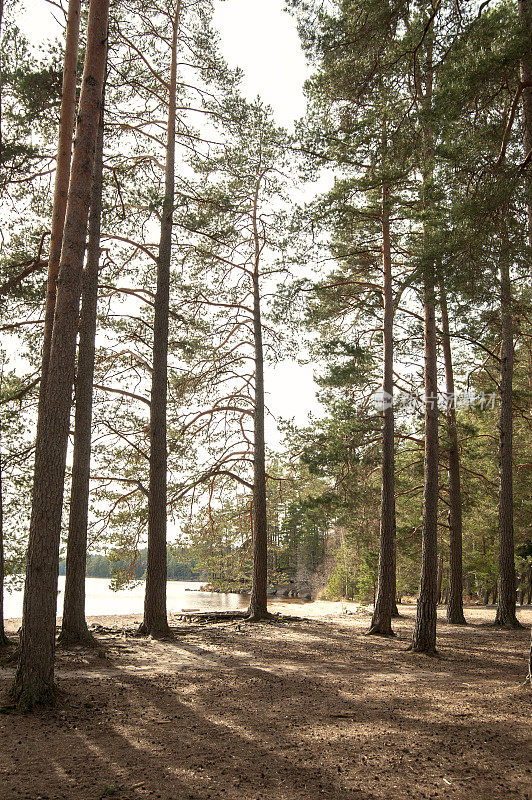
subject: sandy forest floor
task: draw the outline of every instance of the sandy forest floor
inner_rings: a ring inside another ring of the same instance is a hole
[[[339,604],[315,603],[288,609],[306,618],[253,625],[238,620],[207,624],[174,619],[175,640],[162,643],[131,636],[138,617],[93,619],[102,647],[95,651],[58,651],[58,681],[64,693],[57,708],[24,716],[0,715],[0,800],[142,800],[149,797],[164,800],[404,800],[408,798],[463,798],[469,800],[532,799],[532,690],[522,687],[530,631],[501,631],[487,625],[494,617],[493,610],[467,609],[472,625],[464,629],[441,624],[439,634],[440,659],[404,653],[412,632],[414,607],[402,607],[403,618],[395,622],[397,638],[364,637],[368,615],[344,615]],[[1,690],[9,688],[13,667],[0,669]],[[532,623],[531,609],[520,612],[521,622]]]

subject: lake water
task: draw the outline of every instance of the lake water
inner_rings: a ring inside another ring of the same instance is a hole
[[[144,601],[144,583],[139,584],[130,589],[125,589],[115,592],[110,589],[108,579],[100,578],[86,578],[86,616],[142,614]],[[169,613],[178,613],[184,610],[231,610],[246,609],[249,603],[249,598],[234,593],[214,593],[197,591],[203,583],[197,582],[169,581],[167,585],[167,605]],[[4,596],[4,615],[6,619],[22,617],[23,591],[10,592],[6,590]],[[61,617],[64,595],[65,577],[60,575],[57,615]]]

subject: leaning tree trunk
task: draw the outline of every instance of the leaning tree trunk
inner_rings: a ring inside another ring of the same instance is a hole
[[[254,303],[253,318],[255,370],[254,433],[254,469],[253,492],[253,563],[252,586],[248,615],[248,619],[256,621],[268,617],[267,604],[267,519],[266,475],[265,454],[265,422],[264,371],[263,344],[260,297],[260,256],[261,250],[257,220],[257,212],[260,178],[258,178],[254,201],[253,222],[255,245],[255,259],[253,277],[253,299]]]
[[[435,314],[435,269],[430,253],[424,267],[423,303],[424,307],[424,337],[425,435],[424,482],[422,536],[422,563],[416,620],[411,648],[415,652],[435,653],[436,647],[437,591],[438,471],[438,447],[437,358],[437,344]],[[433,180],[432,159],[432,133],[427,127],[423,130],[425,170],[423,178],[423,203],[425,210],[431,201],[430,188]],[[430,112],[432,105],[432,92],[433,78],[432,57],[433,37],[430,31],[427,36],[427,67],[425,95],[422,99],[424,108]],[[425,246],[429,240],[427,228],[425,224],[424,237]]]
[[[177,78],[177,47],[180,6],[179,0],[176,6],[173,24],[171,66],[168,101],[167,138],[165,176],[165,192],[161,222],[159,249],[157,265],[157,284],[154,313],[153,361],[150,413],[150,469],[148,507],[148,541],[144,617],[138,633],[159,638],[170,636],[170,630],[167,617],[166,591],[167,583],[167,394],[170,276],[175,185],[176,96]]]
[[[57,281],[60,264],[69,185],[73,132],[76,109],[76,92],[81,0],[69,0],[67,21],[62,90],[53,203],[48,264],[42,356],[41,378],[39,400],[39,421],[42,420],[44,409],[40,410],[46,398],[46,384],[48,374],[57,290]]]
[[[508,252],[505,246],[501,255],[500,270],[501,292],[501,316],[502,336],[500,392],[499,435],[499,505],[498,526],[499,530],[498,585],[498,600],[495,625],[511,627],[520,627],[516,614],[516,583],[514,547],[513,494],[513,373],[514,355],[512,311],[512,300]]]
[[[59,551],[65,468],[70,418],[71,398],[75,367],[75,356],[83,264],[94,162],[94,158],[106,58],[109,0],[90,0],[85,59],[68,198],[45,402],[43,408],[43,420],[37,435],[35,466],[19,663],[11,693],[19,708],[29,709],[38,704],[48,704],[55,700],[54,661]]]
[[[72,153],[73,133],[76,109],[77,69],[78,64],[81,0],[69,0],[67,18],[61,101],[56,160],[56,169],[53,199],[47,274],[45,308],[37,422],[37,440],[41,434],[41,426],[46,425],[46,395],[57,292],[57,283],[60,266],[68,196]],[[35,473],[38,464],[35,460]]]
[[[450,535],[449,556],[449,597],[447,607],[447,621],[452,624],[463,625],[467,624],[463,612],[462,537],[462,509],[460,467],[460,459],[456,418],[455,391],[453,366],[448,314],[447,299],[444,285],[440,281],[440,302],[442,322],[442,341],[444,357],[447,401],[446,416],[447,431],[449,444],[448,461],[449,493],[449,511],[448,518]]]
[[[100,238],[103,180],[104,108],[104,99],[102,94],[102,105],[96,149],[89,221],[87,256],[82,282],[82,304],[79,329],[78,361],[76,377],[76,404],[72,475],[67,548],[65,589],[62,624],[59,642],[68,645],[77,644],[96,645],[96,640],[89,631],[85,617],[85,590],[91,447],[91,439],[96,326],[97,320],[98,278],[100,255]]]
[[[393,635],[391,623],[395,605],[395,536],[396,532],[394,434],[393,385],[393,327],[394,315],[389,212],[389,187],[384,183],[382,191],[382,227],[383,249],[384,300],[383,345],[383,414],[384,418],[382,433],[382,472],[379,571],[377,597],[369,634]]]

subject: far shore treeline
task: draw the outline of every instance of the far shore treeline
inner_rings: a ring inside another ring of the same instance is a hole
[[[114,579],[119,587],[126,580],[141,580],[145,578],[147,558],[147,547],[138,552],[138,557],[133,564],[130,557],[118,558],[114,555],[110,557],[102,554],[88,554],[87,559],[87,577]],[[204,574],[192,560],[184,564],[168,547],[167,554],[168,580],[185,581],[197,581],[203,579]],[[60,560],[59,574],[64,576],[66,571],[66,560]]]

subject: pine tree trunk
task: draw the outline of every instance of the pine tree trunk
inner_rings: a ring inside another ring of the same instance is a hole
[[[5,567],[4,543],[3,528],[3,465],[2,454],[0,450],[0,646],[6,645],[10,643],[8,638],[5,633],[4,610]]]
[[[499,514],[498,601],[495,625],[511,627],[520,627],[516,614],[516,579],[514,553],[513,486],[513,371],[514,357],[511,284],[507,249],[503,247],[500,265],[502,345],[501,353],[500,402],[499,427]]]
[[[253,278],[253,291],[254,311],[253,315],[255,375],[254,432],[254,469],[253,492],[253,562],[252,587],[248,615],[249,620],[256,621],[267,617],[267,510],[265,448],[265,408],[264,385],[264,367],[259,272],[261,248],[257,220],[257,211],[260,182],[260,177],[257,182],[254,202],[253,221],[255,245],[255,260]]]
[[[102,106],[96,148],[88,232],[87,258],[82,281],[82,306],[80,316],[78,358],[76,381],[76,400],[73,460],[66,565],[65,591],[62,624],[59,642],[68,645],[77,644],[96,645],[96,640],[88,629],[85,617],[85,590],[91,449],[91,439],[96,328],[97,322],[98,279],[100,256],[100,238],[103,180],[104,110],[104,99],[102,95]]]
[[[530,684],[532,687],[532,629],[531,631],[531,638],[529,654],[528,667],[528,674],[526,680],[526,682]]]
[[[394,315],[389,210],[389,187],[383,184],[382,198],[383,273],[384,277],[383,368],[383,413],[384,417],[382,433],[382,475],[378,592],[369,634],[393,635],[391,621],[395,604],[395,536],[396,530],[395,497],[394,421],[393,396],[393,355],[394,351],[393,328]]]
[[[90,0],[85,60],[67,207],[46,393],[42,422],[37,436],[34,478],[19,663],[11,695],[20,709],[30,709],[36,705],[52,703],[55,699],[54,660],[59,550],[66,456],[68,439],[82,275],[96,142],[106,59],[109,0]]]
[[[442,342],[444,357],[447,401],[446,420],[449,444],[448,463],[449,489],[449,511],[448,518],[450,535],[449,556],[449,596],[447,608],[447,621],[452,624],[463,625],[467,624],[463,612],[463,588],[462,541],[463,537],[462,526],[462,509],[460,467],[460,460],[456,419],[455,387],[446,292],[443,283],[440,281],[440,300],[442,323]]]
[[[422,536],[422,564],[419,595],[417,605],[417,613],[412,646],[413,651],[432,653],[436,650],[437,564],[437,519],[438,497],[438,420],[437,397],[437,365],[434,284],[433,270],[431,266],[426,266],[424,297],[425,341],[425,443],[423,517]]]
[[[436,592],[437,600],[437,604],[441,603],[442,594],[443,572],[443,555],[440,551],[438,558],[437,583],[437,588]]]
[[[162,213],[157,270],[157,284],[154,313],[153,363],[150,412],[150,468],[148,510],[148,541],[144,617],[138,633],[159,638],[171,636],[167,618],[166,590],[167,586],[167,392],[171,254],[172,246],[173,212],[175,197],[175,166],[177,51],[180,5],[177,1],[173,25],[171,63],[168,102],[167,137],[165,176],[165,194]]]
[[[424,308],[424,339],[425,433],[424,482],[422,535],[422,563],[416,619],[411,649],[416,652],[434,653],[436,649],[437,592],[438,479],[439,450],[438,446],[437,359],[437,344],[435,314],[435,267],[429,255],[429,262],[424,264],[423,304]],[[432,201],[430,195],[433,179],[432,161],[433,157],[432,131],[426,126],[423,130],[424,159],[423,192],[423,205],[426,210]],[[427,62],[425,80],[425,93],[422,99],[424,110],[430,111],[432,106],[433,70],[432,61],[433,35],[431,30],[427,35]],[[424,230],[425,248],[429,238],[426,224]]]
[[[394,596],[392,607],[392,618],[398,618],[401,616],[398,609],[398,603],[401,604],[401,597],[397,591],[397,541],[395,538],[394,551],[394,560],[393,579],[394,583],[393,588],[393,598]]]
[[[42,417],[41,406],[45,402],[47,377],[48,373],[57,291],[57,280],[59,271],[69,187],[73,133],[76,108],[76,96],[81,0],[69,0],[66,33],[63,77],[54,191],[48,264],[42,356],[41,380],[39,399],[39,421]]]
[[[2,80],[1,69],[0,71],[0,167],[3,163],[3,130],[2,125],[3,95]],[[0,0],[0,44],[1,42],[2,28],[3,22],[4,4],[4,0]]]
[[[524,155],[526,159],[532,152],[532,3],[528,0],[518,0],[518,12],[527,43],[526,49],[521,58],[520,65],[521,81],[530,85],[523,89],[522,98],[523,119],[524,125],[523,140]],[[526,174],[526,186],[529,245],[532,249],[532,174],[530,164]],[[531,279],[532,277],[532,263],[531,265]]]

